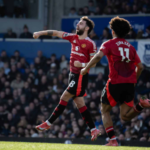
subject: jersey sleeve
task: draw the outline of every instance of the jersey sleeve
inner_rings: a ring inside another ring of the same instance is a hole
[[[109,53],[109,43],[108,42],[104,42],[101,46],[99,50],[100,51],[101,51],[105,54],[103,55],[108,55]]]
[[[69,33],[64,32],[62,36],[62,40],[63,39],[70,41],[74,39],[73,38],[75,37],[75,34]]]
[[[136,51],[135,56],[135,65],[138,65],[136,64],[141,63],[141,61]]]
[[[94,44],[94,40],[91,44],[91,49],[90,47],[89,53],[90,57],[92,57],[96,54],[97,50],[97,47],[95,43]]]

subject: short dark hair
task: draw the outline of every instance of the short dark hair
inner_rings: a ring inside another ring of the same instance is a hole
[[[95,25],[93,21],[86,16],[84,16],[79,20],[83,20],[86,21],[87,26],[89,27],[88,34],[91,32]]]
[[[112,18],[110,22],[109,21],[110,27],[113,31],[114,29],[115,34],[119,37],[122,38],[126,36],[132,28],[131,25],[128,20],[127,20],[123,18],[119,18],[118,16],[113,18]]]

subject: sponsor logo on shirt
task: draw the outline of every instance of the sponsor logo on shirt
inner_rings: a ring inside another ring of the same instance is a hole
[[[76,40],[74,40],[73,43],[76,43]]]
[[[75,48],[76,51],[79,51],[80,49],[79,45],[78,47],[77,45]]]
[[[86,47],[86,44],[82,44],[81,47],[84,48]]]

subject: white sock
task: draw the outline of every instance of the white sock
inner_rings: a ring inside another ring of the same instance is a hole
[[[115,138],[109,139],[112,140],[116,140],[116,136]]]
[[[97,128],[93,128],[90,130],[91,132],[95,130]]]
[[[47,119],[46,122],[49,127],[51,124]]]

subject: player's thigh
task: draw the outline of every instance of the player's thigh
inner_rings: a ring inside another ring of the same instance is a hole
[[[65,101],[69,101],[70,98],[74,97],[74,95],[70,93],[66,90],[65,90],[61,96],[61,98],[60,99]]]
[[[71,94],[75,96],[76,96],[77,89],[78,83],[79,75],[75,74],[71,72],[70,73],[69,75],[68,86],[66,90],[67,91]]]
[[[126,83],[125,85],[124,83],[124,90],[122,94],[123,100],[122,104],[123,103],[124,103],[130,107],[133,107],[134,105],[134,97],[135,89],[134,84],[130,83]]]
[[[84,105],[85,107],[85,102],[83,97],[76,97],[75,99],[74,97],[74,102],[76,105],[78,109],[83,107]]]
[[[120,117],[123,119],[126,115],[126,114],[133,108],[129,106],[125,103],[124,103],[120,105]]]
[[[101,111],[102,115],[111,111],[112,107],[111,105],[107,104],[105,104],[101,103]]]

